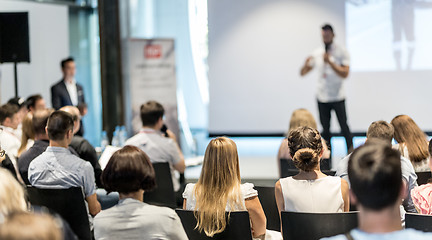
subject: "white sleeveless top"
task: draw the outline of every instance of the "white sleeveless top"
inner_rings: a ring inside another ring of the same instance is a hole
[[[338,212],[344,212],[344,203],[341,191],[341,178],[330,176],[325,177],[313,180],[296,180],[291,177],[280,179],[281,188],[284,199],[285,211],[302,212],[329,213]]]
[[[183,198],[187,200],[186,203],[186,209],[189,210],[195,210],[196,202],[196,198],[194,194],[194,186],[196,185],[191,183],[186,185],[185,190],[183,193]],[[240,188],[242,193],[243,199],[247,199],[256,196],[258,196],[258,192],[253,187],[255,186],[251,183],[244,183],[243,185],[242,183]],[[227,211],[232,211],[245,210],[247,209],[242,209],[243,207],[238,205],[236,209],[230,209],[230,207],[227,203],[226,210]],[[244,200],[242,204],[244,205]]]

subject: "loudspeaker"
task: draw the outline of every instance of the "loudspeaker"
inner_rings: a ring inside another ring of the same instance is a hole
[[[29,43],[29,35],[28,16],[28,12],[4,12],[0,14],[0,63],[9,62],[30,62]]]

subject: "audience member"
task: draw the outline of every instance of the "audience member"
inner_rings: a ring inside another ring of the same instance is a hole
[[[236,145],[232,140],[224,137],[220,137],[210,141],[205,153],[201,174],[196,184],[188,184],[183,194],[184,201],[183,208],[189,210],[197,210],[197,230],[204,231],[207,236],[211,237],[215,234],[222,232],[226,227],[226,222],[225,211],[232,211],[247,210],[250,217],[253,237],[258,237],[263,236],[266,232],[266,218],[259,200],[257,191],[253,188],[253,184],[249,183],[241,184],[238,155]]]
[[[113,154],[102,174],[102,181],[107,192],[115,191],[119,192],[120,200],[117,205],[101,212],[95,217],[94,226],[95,239],[188,239],[179,218],[172,209],[150,205],[143,202],[143,197],[144,191],[150,190],[155,187],[155,174],[152,165],[148,156],[138,148],[133,146],[126,146]]]
[[[310,127],[317,130],[317,124],[312,114],[306,109],[297,109],[292,113],[289,125],[289,129],[287,133],[287,137],[290,131],[299,127],[305,126]],[[277,157],[277,161],[280,173],[280,159],[286,159],[292,161],[291,157],[289,153],[288,142],[287,138],[284,138],[280,145]],[[329,159],[331,154],[324,139],[322,139],[322,143],[324,151],[322,159]]]
[[[40,94],[36,94],[27,98],[26,103],[27,107],[29,112],[33,113],[38,110],[42,110],[46,108],[45,100],[43,98]]]
[[[59,188],[82,187],[88,206],[90,214],[94,216],[101,210],[101,206],[97,200],[94,173],[90,163],[81,159],[70,152],[68,147],[73,137],[73,120],[71,115],[63,111],[55,111],[50,116],[47,123],[47,131],[49,139],[49,145],[44,153],[35,158],[30,164],[28,172],[28,178],[31,185],[40,188]]]
[[[90,162],[93,168],[97,186],[102,187],[100,178],[102,171],[100,164],[99,165],[97,154],[94,147],[85,139],[81,136],[76,135],[76,134],[80,128],[81,119],[80,117],[80,113],[77,107],[73,106],[64,106],[59,110],[67,112],[72,115],[74,121],[74,125],[73,130],[74,135],[71,142],[69,146],[73,148],[77,153],[80,158]]]
[[[0,150],[0,167],[7,170],[17,179],[17,173],[13,164],[9,157],[4,151],[5,150]]]
[[[411,195],[413,203],[418,213],[423,214],[432,215],[432,179],[429,179],[427,184],[424,184],[415,188],[411,190]],[[432,157],[432,138],[429,142],[429,153]],[[431,165],[431,169],[432,171],[432,167]]]
[[[397,115],[391,122],[394,128],[395,132],[394,137],[398,144],[393,147],[399,150],[402,156],[409,159],[412,163],[416,172],[429,171],[429,162],[428,145],[427,138],[425,134],[418,126],[413,119],[406,115]]]
[[[43,110],[39,110],[33,113],[32,121],[32,125],[35,137],[35,141],[32,147],[28,150],[22,153],[18,160],[18,168],[23,180],[26,185],[30,185],[28,178],[28,171],[30,163],[37,157],[44,152],[49,145],[49,139],[46,130],[47,122],[50,115],[54,110],[45,109]]]
[[[412,229],[403,229],[400,217],[400,206],[402,199],[406,197],[406,189],[401,177],[401,166],[400,155],[398,151],[392,149],[390,143],[377,140],[368,140],[365,145],[360,147],[354,151],[350,158],[348,165],[348,172],[351,183],[351,195],[352,201],[356,203],[359,210],[358,217],[359,227],[349,232],[344,235],[340,235],[325,239],[338,240],[353,239],[357,240],[384,239],[390,239],[394,240],[403,239],[414,239],[412,240],[432,239],[432,233],[425,233]]]
[[[25,117],[22,122],[22,131],[21,144],[18,150],[18,158],[25,151],[29,149],[34,143],[34,130],[32,121],[33,115],[32,113],[28,113]]]
[[[18,139],[21,139],[22,130],[21,125],[22,121],[28,112],[25,100],[22,98],[18,97],[14,97],[14,98],[9,99],[7,103],[10,104],[14,105],[18,107],[17,117],[18,121],[18,125],[16,129],[13,130],[14,135],[17,136]]]
[[[12,175],[9,171],[0,168],[0,219],[3,217],[7,217],[10,213],[18,211],[27,211],[27,205],[25,199],[24,189]]]
[[[338,177],[328,176],[320,171],[320,162],[323,153],[322,140],[319,132],[315,129],[308,127],[300,127],[291,131],[288,137],[288,143],[289,151],[296,166],[300,171],[296,176],[280,179],[275,186],[275,196],[279,212],[283,211],[306,212],[338,212],[349,211],[349,198],[348,193],[349,189],[348,184],[345,180]]]
[[[2,149],[5,150],[6,154],[8,155],[14,166],[17,176],[19,176],[17,168],[17,161],[16,159],[18,154],[18,150],[21,144],[20,139],[14,134],[14,130],[17,129],[19,122],[18,111],[18,107],[12,104],[5,104],[0,107],[0,128],[4,129],[0,133],[0,141]]]
[[[20,211],[12,214],[0,225],[0,239],[9,240],[62,240],[63,238],[61,228],[58,223],[54,218],[49,215],[45,214],[35,214],[27,212]]]
[[[164,109],[162,105],[155,101],[149,101],[141,106],[141,118],[143,126],[140,132],[126,141],[125,145],[130,145],[137,146],[147,154],[152,162],[168,162],[170,165],[174,191],[178,192],[180,189],[180,185],[177,171],[183,173],[185,169],[185,163],[183,155],[176,140],[176,137],[172,131],[168,130],[166,131],[167,137],[163,136],[166,135],[161,130],[164,125],[163,119],[164,113]]]
[[[366,134],[367,137],[366,142],[367,142],[371,139],[379,139],[385,142],[390,145],[393,138],[394,133],[394,129],[392,125],[385,121],[374,121],[369,127]],[[409,191],[417,186],[417,176],[411,163],[408,159],[401,156],[402,177],[406,183]],[[336,175],[344,179],[350,183],[348,172],[348,162],[351,156],[352,155],[348,155],[340,161],[337,167]],[[404,200],[403,205],[405,211],[410,212],[416,212],[416,211],[410,196],[410,192],[407,198]]]

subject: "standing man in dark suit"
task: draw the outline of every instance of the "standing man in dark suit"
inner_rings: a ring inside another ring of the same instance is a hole
[[[76,106],[80,108],[86,108],[83,89],[81,85],[76,82],[75,78],[76,70],[76,66],[73,58],[70,57],[61,61],[61,69],[63,74],[63,78],[61,80],[51,87],[51,95],[52,107],[57,110],[64,106]],[[81,136],[83,135],[83,129],[82,126],[77,134]]]

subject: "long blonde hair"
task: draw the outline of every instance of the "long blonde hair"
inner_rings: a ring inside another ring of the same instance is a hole
[[[4,169],[0,167],[0,215],[6,216],[13,212],[20,211],[24,211],[27,209],[27,205],[25,199],[24,189],[12,175],[11,173]]]
[[[314,129],[317,129],[317,124],[313,116],[307,109],[302,108],[296,110],[292,113],[289,125],[289,129],[287,134],[288,136],[289,132],[293,130],[303,126],[310,127]]]
[[[406,146],[408,151],[410,161],[414,163],[420,162],[425,159],[429,156],[428,149],[428,144],[425,133],[420,129],[413,119],[406,115],[399,115],[394,118],[391,122],[394,128],[394,137],[397,142],[401,145],[400,149],[403,155],[403,146]]]
[[[224,137],[220,137],[211,140],[207,147],[204,158],[203,165],[200,177],[194,188],[194,192],[196,200],[195,216],[197,220],[197,224],[196,228],[200,231],[204,231],[210,237],[225,230],[227,220],[225,215],[227,203],[231,210],[245,210],[240,187],[241,183],[238,154],[236,145],[231,139]]]
[[[30,139],[34,140],[35,136],[34,129],[32,121],[33,117],[32,113],[29,112],[24,118],[22,122],[22,130],[21,145],[19,149],[18,150],[18,156],[20,156],[27,148],[28,140]]]

